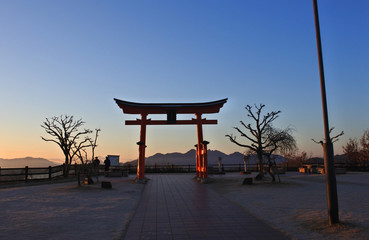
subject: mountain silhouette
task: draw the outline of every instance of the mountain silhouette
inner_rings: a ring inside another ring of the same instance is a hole
[[[42,158],[24,157],[26,158],[24,158],[4,159],[0,158],[0,167],[3,168],[23,168],[26,166],[33,168],[40,167],[44,167],[60,165],[61,164],[56,163],[46,159]]]
[[[159,153],[153,155],[149,157],[146,157],[145,161],[145,165],[149,166],[157,164],[158,165],[196,165],[196,150],[192,149],[185,153],[177,153],[179,152],[165,154]],[[221,157],[221,164],[244,164],[243,158],[243,154],[239,152],[235,152],[231,154],[226,154],[220,151],[216,150],[208,150],[208,165],[214,165],[218,164],[219,157]],[[257,159],[256,155],[250,157],[247,161],[250,164],[257,164]],[[278,155],[274,155],[275,161],[278,163],[285,161],[285,158]],[[127,162],[136,166],[137,160]]]

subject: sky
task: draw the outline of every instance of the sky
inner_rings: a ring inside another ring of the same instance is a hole
[[[227,102],[218,114],[203,115],[209,119],[218,119],[218,125],[204,125],[204,139],[210,142],[209,148],[227,153],[246,151],[231,143],[224,135],[236,133],[233,127],[240,126],[239,120],[248,122],[245,105],[266,104],[265,112],[281,110],[280,117],[273,123],[277,128],[293,127],[299,151],[304,151],[313,156],[322,156],[322,147],[311,140],[324,138],[319,73],[312,1],[281,0],[239,1],[196,0],[180,1],[47,1],[14,0],[0,2],[0,158],[13,158],[29,156],[63,160],[63,154],[56,144],[42,141],[41,136],[48,136],[40,126],[46,118],[67,114],[86,121],[85,128],[101,129],[96,150],[97,156],[119,155],[121,161],[137,159],[138,155],[139,126],[126,126],[123,121],[136,119],[140,116],[123,114],[113,99],[147,103],[205,102],[228,98]],[[318,2],[330,127],[335,127],[332,136],[344,130],[345,134],[334,146],[336,155],[342,153],[342,146],[351,138],[359,138],[369,126],[369,26],[369,1],[322,0]],[[196,143],[196,126],[148,126],[146,155],[171,152],[188,152]],[[195,116],[181,116],[182,119],[189,119]],[[162,116],[148,116],[154,120]]]

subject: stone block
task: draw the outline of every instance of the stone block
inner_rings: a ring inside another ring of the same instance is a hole
[[[253,179],[251,178],[246,178],[244,179],[242,184],[245,185],[252,185],[253,183]]]
[[[112,189],[112,185],[111,182],[107,181],[102,181],[101,183],[101,187],[107,189]]]

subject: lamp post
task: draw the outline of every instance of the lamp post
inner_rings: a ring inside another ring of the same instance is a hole
[[[320,31],[318,11],[317,0],[313,0],[314,13],[316,36],[317,46],[319,66],[320,80],[322,101],[323,115],[325,138],[325,143],[323,143],[324,159],[326,182],[327,201],[328,207],[329,223],[330,225],[334,224],[339,223],[338,204],[337,191],[336,178],[334,164],[334,158],[333,145],[329,133],[328,113],[327,106],[324,74],[323,61],[321,43]]]

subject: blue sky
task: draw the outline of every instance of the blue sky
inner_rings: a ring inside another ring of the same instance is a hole
[[[141,102],[202,102],[230,98],[219,114],[205,116],[210,119],[218,119],[219,124],[206,126],[204,130],[204,138],[210,142],[209,148],[229,153],[243,150],[229,142],[223,135],[236,132],[231,127],[238,126],[240,120],[247,121],[245,108],[246,104],[265,103],[267,111],[278,110],[283,111],[274,126],[283,128],[289,126],[294,127],[299,149],[317,156],[322,156],[322,148],[310,140],[323,138],[323,126],[313,10],[311,1],[244,1],[19,1],[4,1],[0,3],[0,112],[0,158],[32,156],[53,159],[62,157],[61,152],[55,144],[43,142],[39,136],[45,136],[40,125],[45,118],[65,114],[73,115],[86,121],[86,127],[102,129],[96,153],[100,156],[111,154],[120,155],[122,160],[129,160],[137,157],[138,126],[124,126],[124,120],[137,118],[137,115],[123,115],[112,98]],[[343,144],[351,137],[360,137],[365,129],[369,128],[369,97],[368,93],[369,65],[369,3],[365,1],[325,1],[319,1],[319,9],[330,126],[334,126],[338,134],[342,129],[346,133],[335,146],[335,153],[341,153]],[[149,126],[147,134],[147,156],[159,152],[187,152],[196,142],[196,126]]]

